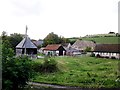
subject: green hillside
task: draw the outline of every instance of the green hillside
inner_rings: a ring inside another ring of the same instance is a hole
[[[109,44],[116,44],[120,43],[120,37],[93,37],[89,38],[80,38],[83,40],[92,40],[96,42],[96,43]]]
[[[79,39],[84,40],[95,41],[96,43],[107,44],[120,44],[120,37],[113,36],[105,37],[99,37],[95,36],[97,37],[83,37]],[[77,40],[77,38],[75,38],[71,39],[73,38],[68,39],[72,42]]]

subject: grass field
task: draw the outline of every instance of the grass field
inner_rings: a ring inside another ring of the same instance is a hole
[[[85,56],[75,57],[70,57],[66,56],[64,57],[57,57],[53,58],[59,63],[57,65],[59,69],[59,71],[52,73],[37,73],[34,79],[32,80],[35,82],[48,83],[52,84],[56,84],[70,86],[76,86],[90,88],[99,88],[103,87],[107,88],[120,87],[120,82],[116,82],[116,81],[118,74],[118,62],[120,62],[120,61],[116,60],[108,59],[98,58]],[[34,62],[41,63],[43,62],[43,59],[38,59]]]
[[[120,37],[91,37],[89,38],[85,37],[83,38],[79,38],[83,40],[87,40],[91,41],[92,40],[96,42],[96,43],[107,44],[118,44],[119,43],[120,45]],[[78,39],[69,39],[72,41],[76,41]]]

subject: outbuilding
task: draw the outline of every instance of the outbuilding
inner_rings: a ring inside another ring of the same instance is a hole
[[[60,44],[50,44],[52,45],[48,45],[43,49],[45,50],[43,50],[46,55],[60,56],[61,56],[65,55],[66,51],[62,45]]]
[[[97,44],[95,47],[94,51],[92,52],[96,55],[94,56],[102,57],[113,58],[120,59],[120,44]]]
[[[18,56],[22,55],[35,56],[37,53],[37,48],[32,42],[28,36],[24,38],[16,47],[16,55]]]

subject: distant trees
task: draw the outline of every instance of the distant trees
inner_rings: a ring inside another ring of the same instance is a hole
[[[14,51],[15,53],[15,47],[18,45],[16,44],[20,44],[18,43],[23,39],[23,35],[22,34],[14,33],[15,34],[10,34],[10,36],[7,36],[7,33],[4,31],[3,30],[1,37],[2,35],[2,40],[5,41],[3,40],[8,40],[10,44],[10,49],[11,47]]]
[[[107,34],[115,34],[115,32],[111,32],[111,31]]]
[[[17,43],[18,45],[23,38],[23,35],[16,33],[12,34],[11,33],[9,37],[8,38],[8,39],[11,44],[11,48],[15,51],[15,47],[17,46]]]
[[[44,42],[43,46],[45,46],[49,44],[58,44],[65,43],[69,42],[69,40],[63,37],[59,37],[58,35],[53,33],[52,31],[51,33],[50,33],[44,38]]]
[[[59,39],[58,35],[53,33],[54,32],[49,33],[44,39],[44,46],[46,46],[48,44],[58,44],[59,43]]]

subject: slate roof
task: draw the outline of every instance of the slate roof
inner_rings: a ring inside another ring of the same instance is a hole
[[[72,46],[73,48],[80,49],[85,49],[87,47],[93,47],[94,48],[96,44],[94,42],[90,41],[81,40],[77,40]]]
[[[52,45],[48,45],[43,49],[46,50],[58,50],[61,46],[61,44],[50,44]]]
[[[67,47],[69,47],[67,46],[71,43],[62,43],[62,46]]]
[[[94,50],[94,52],[107,52],[116,53],[120,53],[120,44],[97,44]]]
[[[39,41],[33,40],[31,41],[37,46],[42,45],[43,44],[43,40],[37,40]]]
[[[17,48],[37,48],[31,41],[29,37],[27,37],[23,39],[16,47]]]

